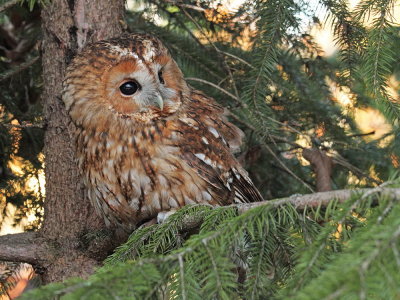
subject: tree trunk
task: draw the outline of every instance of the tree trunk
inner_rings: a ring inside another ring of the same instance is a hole
[[[2,241],[19,241],[18,246],[24,261],[28,261],[41,267],[43,271],[43,279],[45,283],[56,281],[60,281],[72,276],[87,276],[105,257],[114,246],[111,238],[105,238],[89,241],[83,237],[88,233],[99,232],[106,227],[103,222],[95,213],[89,202],[85,197],[84,190],[74,157],[74,142],[71,134],[73,127],[65,110],[61,97],[63,79],[66,67],[75,54],[89,42],[105,39],[118,35],[122,32],[124,5],[124,0],[53,0],[42,9],[42,21],[43,37],[42,46],[43,80],[44,86],[43,93],[44,115],[46,125],[45,146],[46,194],[44,224],[38,233],[28,233],[12,236],[5,236]],[[31,257],[27,259],[24,255]]]

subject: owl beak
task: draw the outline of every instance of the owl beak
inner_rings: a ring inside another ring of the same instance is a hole
[[[155,100],[155,104],[162,112],[164,104],[164,103],[163,99],[160,94],[157,93]]]

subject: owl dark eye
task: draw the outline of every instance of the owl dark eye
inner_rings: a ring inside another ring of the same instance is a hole
[[[159,71],[158,73],[158,77],[161,84],[164,84],[165,82],[162,75],[162,71]]]
[[[138,83],[137,83],[134,81],[126,81],[128,82],[124,82],[120,87],[120,90],[123,95],[128,96],[133,95],[138,89],[139,88]]]

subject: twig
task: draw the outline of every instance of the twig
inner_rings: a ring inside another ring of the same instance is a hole
[[[284,164],[274,152],[267,144],[263,144],[263,145],[267,150],[278,162],[289,174],[301,183],[309,190],[312,192],[314,192],[313,188],[294,173]]]
[[[205,11],[205,9],[197,6],[188,4],[180,3],[176,1],[170,0],[163,0],[166,2],[179,7],[183,8],[187,8],[198,11],[203,12]]]
[[[268,117],[267,118],[273,122],[274,122],[290,129],[294,132],[309,139],[311,139],[311,137],[310,136],[306,134],[301,132],[295,128],[291,126],[290,125],[279,121],[271,117],[266,116]]]
[[[13,0],[9,1],[0,6],[0,13],[9,8],[17,4],[19,4],[17,3],[21,1],[19,0]]]
[[[373,135],[375,134],[375,130],[370,132],[357,134],[348,135],[347,137],[361,137],[366,136]]]
[[[338,153],[334,153],[332,157],[333,161],[333,163],[341,166],[346,168],[350,171],[354,173],[357,177],[363,177],[376,184],[381,184],[382,182],[382,180],[373,178],[367,174],[365,173],[360,169],[350,163],[345,159]]]
[[[376,184],[380,184],[383,182],[380,180],[374,179],[360,169],[354,166],[342,157],[338,153],[334,153],[332,157],[333,163],[341,166],[347,169],[352,172],[358,177],[363,177]],[[295,142],[287,139],[283,137],[270,134],[269,137],[273,140],[277,140],[290,145],[297,149],[306,149],[306,148]],[[248,123],[231,112],[229,112],[229,116],[237,122],[243,125],[249,129],[255,132],[255,127]],[[304,136],[309,137],[309,136],[301,133],[291,126],[273,119],[274,118],[269,118],[272,120],[284,126],[286,126],[293,130],[297,133]]]
[[[167,14],[172,18],[176,18],[175,19],[179,24],[179,25],[183,27],[186,31],[192,38],[201,48],[205,49],[205,47],[198,39],[193,33],[180,18],[179,16],[170,12],[163,7],[161,7],[161,10],[165,12]],[[155,5],[157,5],[156,1],[149,1]]]
[[[203,63],[195,57],[185,51],[181,48],[176,46],[173,44],[171,44],[170,47],[181,53],[196,64],[197,64],[209,73],[215,77],[219,79],[223,78],[218,74],[209,68]]]
[[[221,53],[227,56],[229,56],[239,61],[253,69],[254,69],[254,66],[253,66],[249,63],[241,58],[234,55],[230,53],[220,50],[217,50]]]
[[[253,131],[255,131],[256,130],[254,126],[250,124],[243,120],[243,118],[238,117],[238,116],[230,111],[228,112],[228,116],[232,117],[232,119],[233,119],[237,122],[243,125],[249,129]]]
[[[206,38],[210,45],[212,45],[215,50],[222,60],[224,68],[225,68],[232,82],[232,85],[235,92],[236,98],[241,107],[244,104],[241,102],[235,80],[232,73],[230,68],[226,61],[224,56],[223,56],[221,51],[215,44],[207,35],[204,31],[202,26],[200,26],[196,20],[183,8],[182,9],[182,10],[187,17],[193,22],[198,29],[201,34]]]
[[[190,77],[188,78],[186,78],[186,80],[195,81],[210,85],[224,93],[229,96],[233,99],[237,101],[239,100],[232,94],[224,89],[213,83],[202,79]]]
[[[21,124],[10,124],[0,123],[0,125],[5,127],[8,128],[44,128],[44,124],[42,123],[28,123],[24,122]]]
[[[1,82],[9,78],[30,67],[39,60],[39,56],[37,56],[27,62],[21,64],[12,70],[3,74],[0,74],[0,82]]]

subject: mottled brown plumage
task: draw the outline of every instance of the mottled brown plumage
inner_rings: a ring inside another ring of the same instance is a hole
[[[79,166],[82,171],[89,197],[100,215],[104,216],[106,223],[117,225],[130,230],[145,221],[156,217],[158,213],[165,212],[190,204],[200,203],[214,205],[227,205],[237,202],[260,201],[261,196],[243,169],[231,153],[240,147],[242,135],[240,130],[224,118],[224,109],[212,99],[187,85],[179,68],[160,41],[152,36],[137,34],[127,34],[117,38],[89,45],[76,57],[68,68],[64,84],[63,100],[76,128],[77,154]]]

